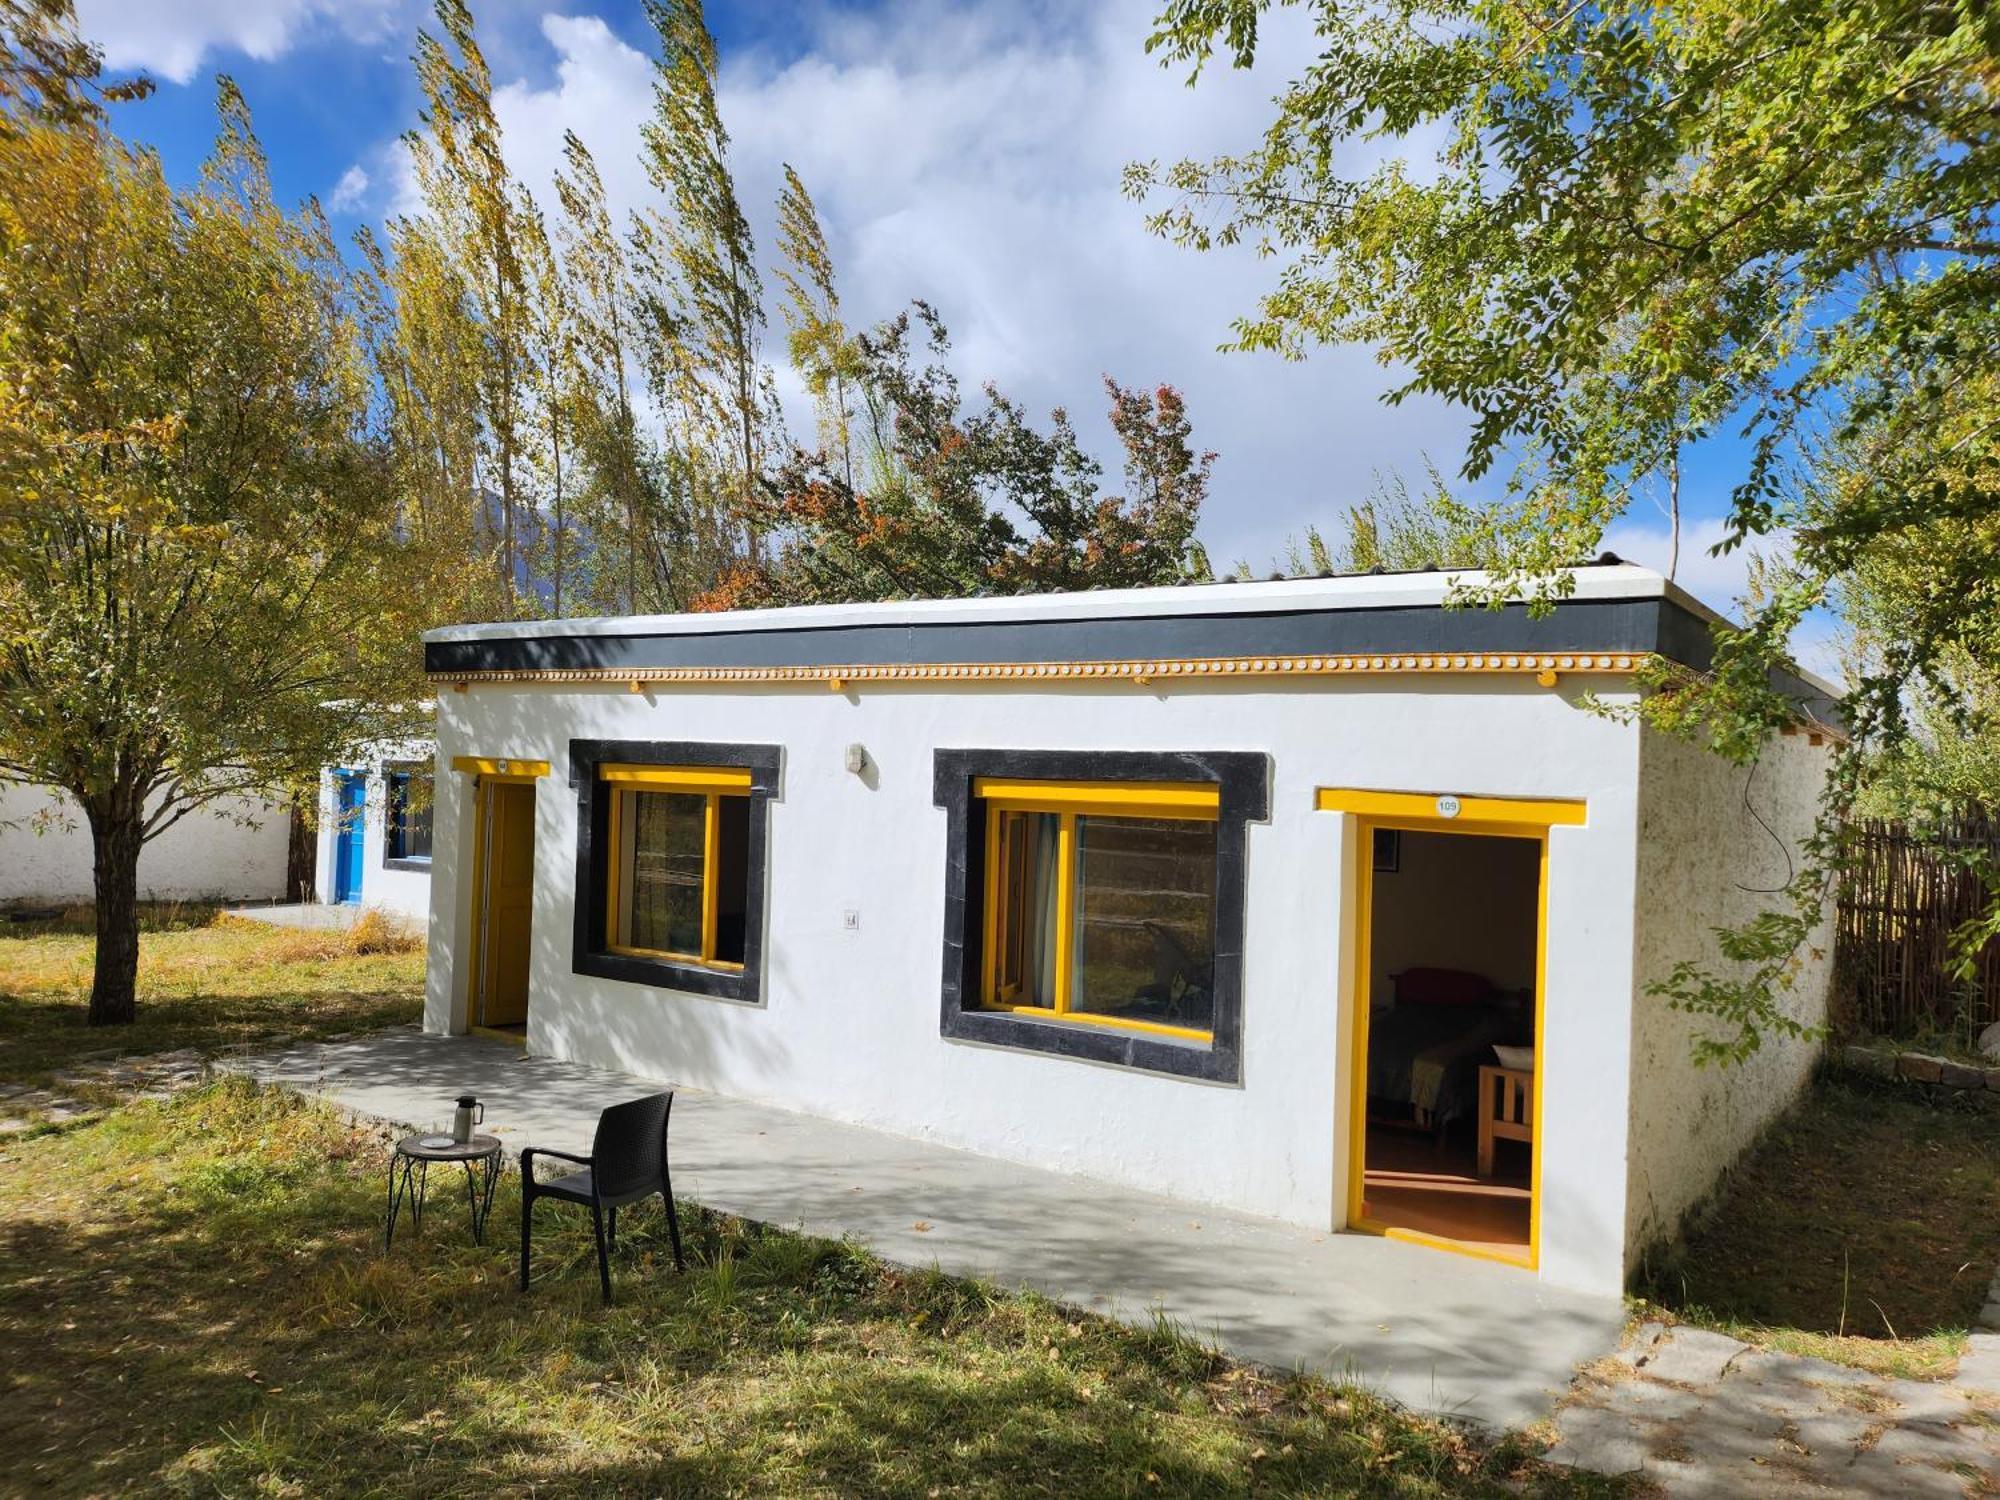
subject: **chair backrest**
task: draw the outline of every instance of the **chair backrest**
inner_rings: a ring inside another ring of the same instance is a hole
[[[665,1173],[667,1129],[673,1094],[669,1091],[609,1107],[601,1113],[592,1148],[592,1172],[600,1195],[609,1198],[660,1186]]]

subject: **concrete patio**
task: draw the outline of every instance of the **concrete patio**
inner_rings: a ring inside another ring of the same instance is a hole
[[[892,1261],[1035,1288],[1057,1299],[1144,1326],[1159,1312],[1242,1360],[1351,1379],[1409,1407],[1497,1427],[1517,1427],[1547,1416],[1579,1365],[1615,1350],[1625,1317],[1619,1301],[1552,1289],[1518,1269],[1369,1236],[1318,1232],[1010,1163],[731,1098],[682,1089],[676,1097],[671,1139],[675,1193],[724,1212],[825,1236],[853,1236]],[[226,1068],[321,1095],[350,1110],[418,1128],[447,1125],[455,1095],[470,1091],[487,1103],[487,1126],[515,1151],[527,1143],[587,1151],[597,1112],[608,1103],[660,1087],[660,1082],[531,1056],[499,1041],[425,1036],[412,1029],[228,1060]]]

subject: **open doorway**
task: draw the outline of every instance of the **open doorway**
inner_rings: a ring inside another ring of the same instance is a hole
[[[1538,831],[1440,831],[1433,822],[1405,824],[1365,819],[1363,823],[1355,1085],[1365,1104],[1357,1122],[1358,1190],[1351,1217],[1358,1226],[1532,1265],[1534,1241],[1534,1117],[1544,842]]]
[[[474,960],[469,999],[469,1021],[474,1030],[525,1043],[528,1007],[534,872],[535,781],[481,774],[475,784],[475,848],[473,894]]]

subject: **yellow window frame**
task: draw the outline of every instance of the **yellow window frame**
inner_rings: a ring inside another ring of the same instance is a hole
[[[986,818],[981,1008],[1203,1042],[1213,1041],[1213,1030],[1072,1010],[1075,983],[1077,819],[1086,816],[1219,822],[1220,787],[1213,783],[1143,782],[1057,782],[1012,778],[974,777],[973,796],[985,804]],[[1027,826],[1015,820],[1039,813],[1057,817],[1055,969],[1052,1006],[1020,1002],[1025,976],[1006,968],[1002,950],[1014,948],[1008,925],[1009,911],[1025,912],[1028,888],[1024,841],[1012,839],[1011,828]],[[1010,861],[1003,856],[1003,846],[1011,848],[1018,842],[1023,850]]]
[[[662,767],[612,763],[598,767],[598,781],[610,792],[606,864],[606,942],[608,950],[619,955],[695,964],[724,972],[743,972],[744,964],[715,957],[719,910],[718,868],[720,800],[726,796],[748,796],[752,777],[748,769],[720,767]],[[626,875],[623,857],[623,794],[644,791],[699,795],[704,798],[703,851],[701,898],[701,952],[691,953],[626,944],[619,941]]]

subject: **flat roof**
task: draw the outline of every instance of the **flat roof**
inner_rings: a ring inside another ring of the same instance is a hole
[[[1428,570],[994,596],[898,600],[694,613],[648,614],[454,625],[425,632],[424,642],[689,635],[818,630],[848,626],[975,624],[1015,621],[1069,621],[1108,618],[1212,617],[1245,614],[1441,607],[1454,586],[1483,584],[1489,575],[1475,570]],[[1672,599],[1679,607],[1708,620],[1722,617],[1654,570],[1621,561],[1580,565],[1572,570],[1574,590],[1561,602],[1620,599]]]
[[[977,678],[1427,671],[1630,671],[1654,655],[1702,670],[1712,659],[1711,626],[1723,618],[1658,572],[1607,556],[1571,570],[1571,590],[1539,616],[1519,601],[1496,608],[1445,608],[1455,589],[1487,582],[1484,572],[1429,570],[999,596],[903,600],[732,611],[485,623],[442,627],[424,634],[425,668],[439,681],[617,680],[769,682]],[[1793,669],[1778,684],[1813,718],[1834,719],[1841,691],[1837,686]]]

